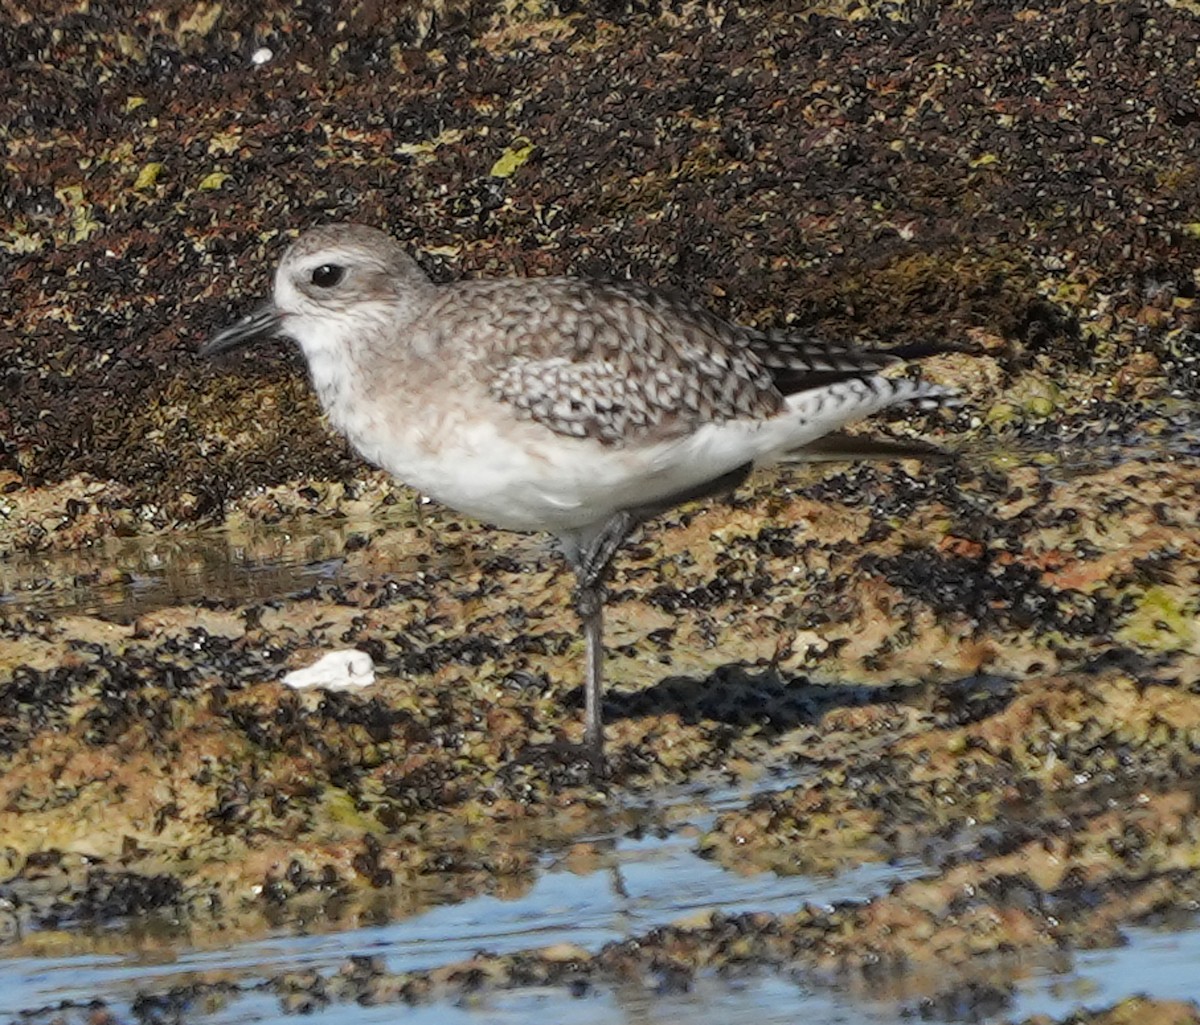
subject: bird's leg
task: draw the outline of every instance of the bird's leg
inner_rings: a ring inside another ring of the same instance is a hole
[[[584,632],[586,652],[585,693],[585,744],[595,769],[603,767],[602,689],[603,685],[603,607],[605,596],[605,583],[615,554],[636,528],[649,519],[679,504],[733,490],[746,478],[753,465],[748,462],[718,477],[641,507],[620,511],[609,517],[598,533],[587,545],[569,549],[569,557],[577,577],[574,601]]]
[[[602,587],[616,552],[642,521],[630,511],[621,511],[614,514],[606,521],[598,535],[579,554],[576,569],[579,589]]]
[[[604,648],[603,643],[603,612],[604,590],[602,583],[589,588],[578,587],[575,596],[576,609],[581,620],[585,641],[585,731],[584,746],[595,768],[599,769],[603,763],[603,727],[602,704]]]
[[[614,556],[622,544],[637,527],[640,520],[630,512],[623,511],[613,515],[604,525],[600,533],[578,553],[574,561],[577,580],[574,598],[576,609],[582,623],[586,652],[585,683],[585,745],[595,768],[603,766],[603,730],[602,703],[604,650],[603,639],[603,607],[605,596],[605,583]]]

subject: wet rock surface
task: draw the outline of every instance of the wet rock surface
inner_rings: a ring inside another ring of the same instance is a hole
[[[0,606],[0,947],[11,954],[90,949],[96,931],[158,929],[215,944],[279,929],[348,929],[482,893],[525,893],[546,847],[628,829],[623,802],[697,779],[791,781],[716,815],[695,848],[731,872],[832,873],[866,863],[917,857],[928,871],[873,899],[771,913],[708,913],[595,950],[569,944],[398,973],[376,958],[251,983],[215,979],[145,996],[135,1018],[178,1021],[254,990],[297,1012],[350,1002],[418,1002],[541,985],[576,995],[627,985],[664,997],[713,977],[776,970],[938,1019],[1004,1016],[1021,973],[1121,939],[1128,926],[1187,920],[1199,903],[1195,780],[1200,749],[1200,467],[1194,406],[1200,237],[1196,209],[1200,19],[1184,5],[1068,3],[1045,9],[976,4],[847,6],[801,16],[781,6],[611,5],[600,11],[357,5],[342,14],[273,3],[79,9],[26,3],[0,21],[0,134],[8,151],[0,231],[0,554],[45,556],[29,601],[16,580]],[[731,499],[664,516],[620,557],[609,604],[608,778],[597,783],[562,751],[581,733],[580,650],[567,573],[545,543],[482,530],[370,473],[322,425],[295,358],[282,347],[213,368],[192,358],[199,341],[256,301],[291,230],[342,218],[387,225],[437,274],[624,274],[694,295],[743,322],[902,342],[938,336],[973,342],[981,354],[933,360],[927,373],[967,394],[965,409],[890,420],[882,429],[934,437],[964,454],[953,464],[837,467],[760,476]],[[77,552],[219,524],[233,546],[265,524],[296,535],[334,537],[335,573],[266,595],[217,586],[177,601],[136,602],[120,617],[55,607],[54,596],[120,576],[120,564],[80,565]],[[277,681],[332,648],[370,653],[379,683],[364,693],[298,694]],[[1196,1007],[1133,999],[1073,1021],[1196,1021]],[[43,1010],[27,1020],[105,1021],[104,1003]]]

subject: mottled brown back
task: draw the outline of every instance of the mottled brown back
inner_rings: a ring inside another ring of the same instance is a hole
[[[417,327],[437,331],[439,346],[456,350],[464,366],[498,400],[511,404],[520,414],[564,435],[592,438],[613,446],[652,437],[668,438],[685,434],[705,423],[771,417],[784,407],[784,396],[849,378],[864,377],[898,360],[894,355],[777,333],[767,333],[731,325],[702,308],[637,285],[545,277],[464,282],[446,287]]]

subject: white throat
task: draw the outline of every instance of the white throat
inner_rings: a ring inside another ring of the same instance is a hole
[[[326,412],[334,416],[340,405],[349,400],[349,396],[360,393],[362,370],[356,357],[363,340],[364,326],[357,317],[337,316],[310,316],[290,316],[286,323],[286,331],[300,346],[308,365],[314,388]]]

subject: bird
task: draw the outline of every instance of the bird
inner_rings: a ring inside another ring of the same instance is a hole
[[[615,554],[638,527],[675,506],[732,492],[757,468],[775,464],[850,459],[938,458],[945,450],[928,443],[886,440],[842,433],[847,424],[902,402],[925,408],[959,404],[955,391],[911,376],[884,375],[880,371],[958,347],[935,342],[883,348],[733,324],[690,300],[629,281],[597,281],[568,277],[510,277],[434,283],[401,244],[382,230],[360,224],[337,223],[305,229],[286,249],[275,270],[272,298],[208,340],[199,351],[208,358],[279,335],[298,344],[326,419],[363,458],[434,500],[488,526],[553,535],[575,576],[573,599],[584,637],[584,752],[594,767],[603,767],[603,603]]]

